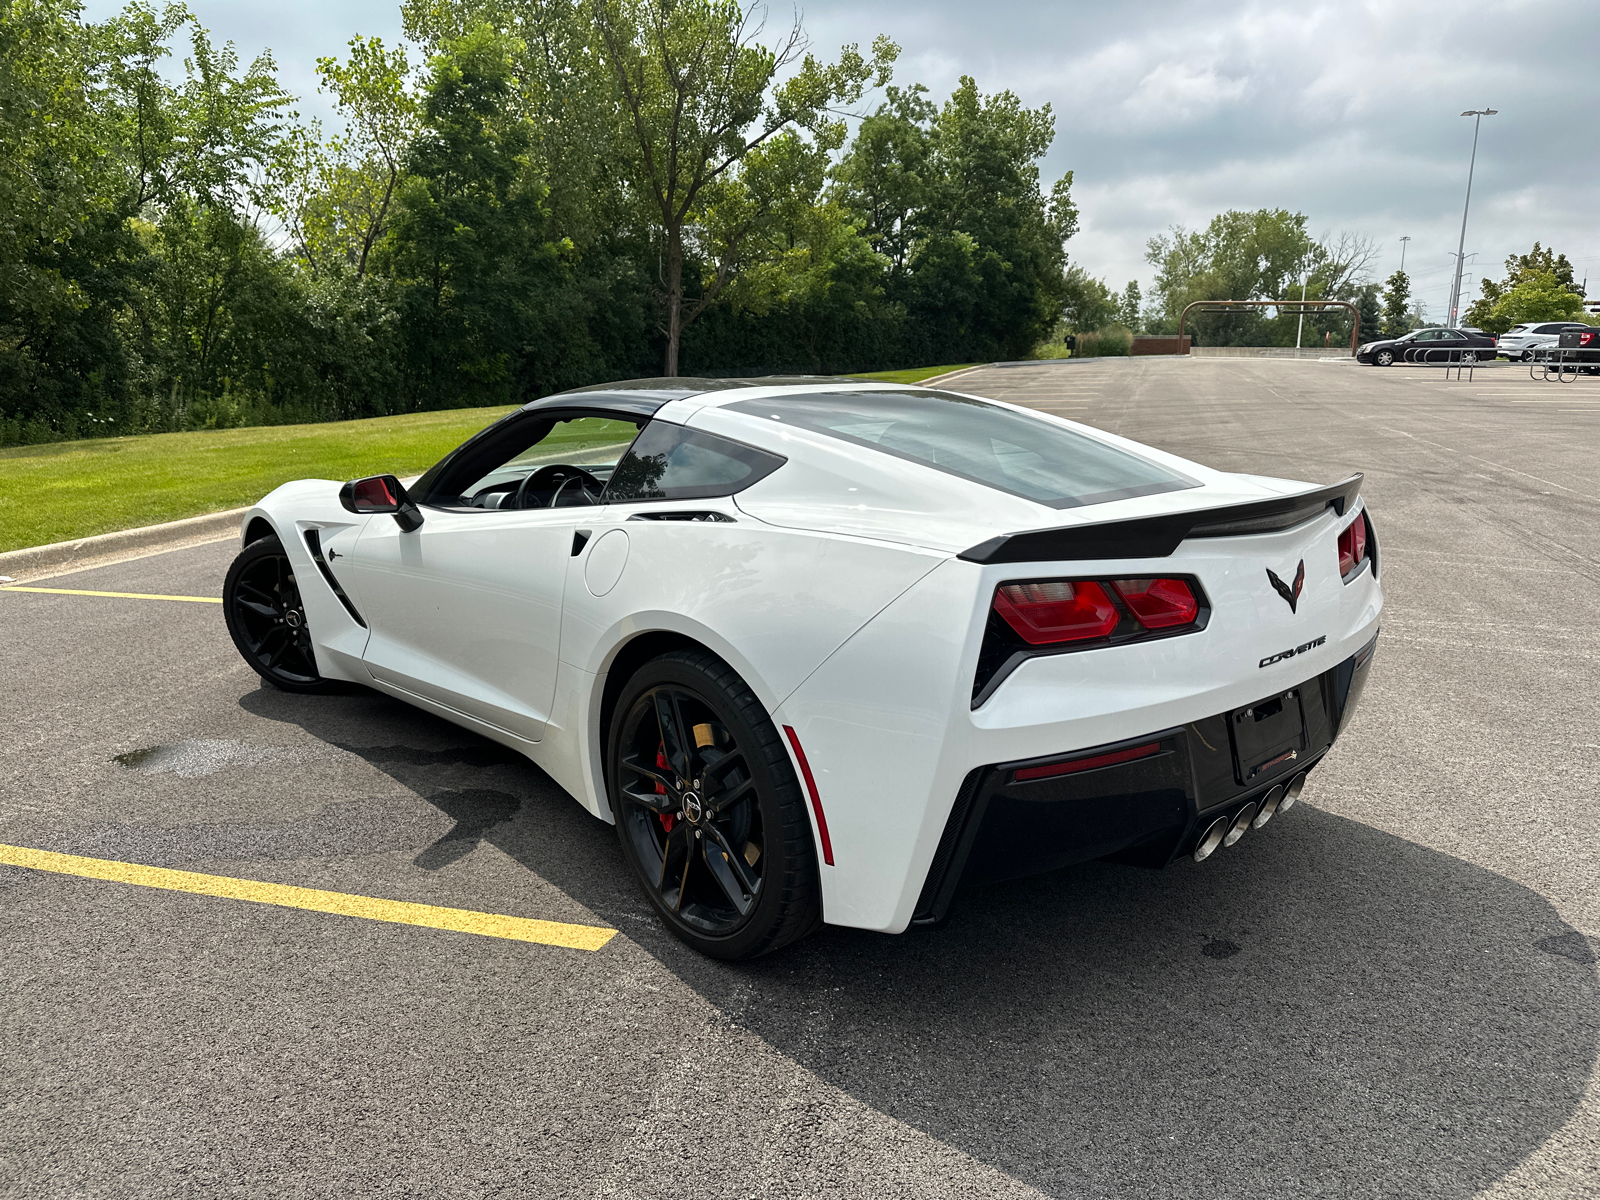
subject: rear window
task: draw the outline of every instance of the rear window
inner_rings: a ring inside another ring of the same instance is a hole
[[[858,393],[794,394],[735,402],[726,408],[841,439],[1056,508],[1069,508],[1196,487],[1198,482],[1142,458],[1038,418],[974,399],[944,393],[875,391]]]
[[[606,502],[671,499],[701,499],[734,495],[784,464],[785,458],[714,435],[661,421],[652,421],[638,436],[613,471],[603,497]]]

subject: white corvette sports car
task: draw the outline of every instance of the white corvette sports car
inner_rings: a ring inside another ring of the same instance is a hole
[[[1201,860],[1288,809],[1350,716],[1374,655],[1381,605],[1377,546],[1356,477],[1329,487],[1219,472],[1072,422],[991,400],[916,387],[829,380],[667,380],[608,385],[541,398],[475,435],[406,489],[395,477],[287,483],[250,510],[223,597],[228,627],[246,661],[279,688],[308,691],[344,679],[390,694],[522,752],[618,833],[626,860],[668,927],[699,950],[727,959],[765,953],[827,922],[890,932],[943,919],[961,882],[1009,878],[1102,857],[1158,867],[1186,854]]]

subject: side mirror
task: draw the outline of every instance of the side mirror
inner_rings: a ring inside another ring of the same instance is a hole
[[[398,479],[392,475],[381,475],[345,482],[340,491],[340,502],[347,511],[359,514],[387,513],[392,515],[402,530],[409,532],[423,525],[423,516]]]

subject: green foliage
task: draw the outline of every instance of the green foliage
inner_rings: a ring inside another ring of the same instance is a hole
[[[1128,328],[1112,325],[1099,330],[1078,334],[1076,347],[1071,355],[1078,358],[1101,357],[1119,357],[1131,355],[1133,334]]]
[[[1398,269],[1385,283],[1381,327],[1381,332],[1387,337],[1398,337],[1412,329],[1412,302],[1409,276]]]
[[[1064,276],[1062,319],[1066,332],[1092,332],[1117,320],[1120,314],[1120,301],[1110,291],[1105,283],[1088,275],[1082,267],[1072,264],[1066,268]]]
[[[1547,320],[1580,320],[1583,316],[1583,292],[1574,282],[1573,269],[1567,257],[1535,242],[1529,254],[1509,256],[1505,261],[1506,277],[1502,282],[1486,278],[1481,283],[1482,296],[1468,308],[1463,318],[1464,323],[1499,335],[1519,322]]]
[[[1117,323],[1135,333],[1142,331],[1142,299],[1141,290],[1136,280],[1129,280],[1119,300],[1116,318]]]
[[[1231,211],[1217,215],[1203,232],[1177,228],[1148,242],[1146,259],[1157,268],[1150,332],[1176,333],[1183,310],[1194,301],[1212,300],[1340,301],[1359,304],[1376,247],[1365,237],[1349,234],[1313,239],[1307,231],[1305,214],[1264,209],[1253,212]],[[1286,309],[1251,308],[1233,311],[1193,311],[1184,327],[1198,345],[1271,345],[1318,344],[1327,334],[1337,340],[1349,337],[1349,310],[1306,311]]]
[[[942,109],[930,104],[922,88],[888,89],[886,102],[862,123],[859,135],[833,172],[839,202],[853,214],[873,248],[889,261],[883,290],[889,303],[903,307],[919,344],[912,357],[937,357],[940,348],[965,347],[969,358],[1021,358],[1059,321],[1071,295],[1062,244],[1076,232],[1078,213],[1070,198],[1071,172],[1043,193],[1037,164],[1053,140],[1054,119],[1048,105],[1030,111],[1010,91],[984,97],[970,77],[965,77]]]
[[[1491,309],[1484,328],[1498,334],[1519,323],[1534,321],[1576,321],[1584,318],[1583,297],[1561,282],[1558,275],[1551,271],[1523,269],[1513,286],[1503,292]]]
[[[245,64],[230,45],[217,46],[184,6],[136,0],[112,19],[87,22],[77,0],[0,0],[0,446],[110,435],[369,417],[432,408],[520,401],[566,387],[657,372],[822,373],[1020,357],[1066,318],[1082,329],[1137,318],[1138,304],[1067,268],[1062,246],[1078,227],[1069,173],[1046,188],[1037,167],[1053,140],[1054,117],[1006,92],[986,96],[969,77],[940,105],[919,86],[887,87],[897,48],[884,37],[825,62],[810,55],[800,28],[766,39],[758,11],[727,0],[405,0],[401,16],[424,61],[374,38],[352,37],[344,57],[318,59],[318,80],[336,108],[330,130],[298,118],[269,53]],[[851,140],[845,119],[874,87],[885,91]]]

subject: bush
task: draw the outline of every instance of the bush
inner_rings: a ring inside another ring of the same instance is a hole
[[[1108,326],[1094,332],[1078,334],[1074,358],[1128,356],[1131,352],[1133,336],[1129,329],[1119,326]]]

